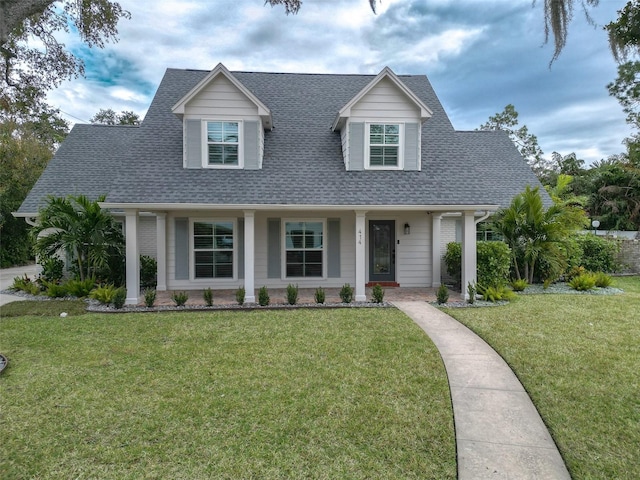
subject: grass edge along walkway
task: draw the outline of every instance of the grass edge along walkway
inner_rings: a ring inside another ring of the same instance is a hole
[[[640,478],[640,465],[637,447],[640,443],[640,342],[640,277],[617,277],[614,284],[626,292],[621,295],[606,296],[586,295],[526,295],[503,307],[487,309],[449,309],[445,311],[481,336],[506,360],[526,389],[548,427],[574,479]]]
[[[89,476],[103,478],[407,478],[456,478],[455,443],[447,377],[435,346],[412,321],[395,309],[321,311],[233,312],[104,315],[88,314],[76,317],[21,317],[0,319],[0,348],[10,359],[10,366],[0,378],[3,394],[3,412],[0,423],[4,435],[0,467],[7,477],[67,478]]]

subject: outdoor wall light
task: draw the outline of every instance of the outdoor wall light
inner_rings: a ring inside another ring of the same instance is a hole
[[[410,233],[410,225],[407,223],[405,223],[404,228],[404,233],[405,235],[409,235]]]

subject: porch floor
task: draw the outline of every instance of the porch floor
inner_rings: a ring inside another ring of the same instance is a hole
[[[411,288],[407,287],[384,287],[384,301],[436,301],[436,289],[424,287]],[[213,290],[213,305],[221,305],[236,304],[235,290]],[[269,288],[270,304],[286,304],[286,288]],[[298,304],[314,304],[315,288],[300,288],[298,294]],[[189,297],[186,305],[204,305],[203,290],[187,290]],[[325,288],[325,303],[341,303],[339,293],[341,288]],[[174,291],[158,291],[155,305],[174,305],[171,296]],[[460,292],[449,289],[450,301],[461,300]],[[366,296],[368,300],[372,299],[372,287],[366,287]],[[144,298],[141,294],[140,305],[144,305]],[[259,288],[257,288],[255,294],[257,299]]]

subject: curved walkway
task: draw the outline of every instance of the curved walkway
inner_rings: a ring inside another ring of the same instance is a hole
[[[571,479],[568,471],[552,438],[528,395],[515,375],[501,357],[485,342],[468,328],[424,301],[393,301],[394,305],[415,321],[433,341],[442,356],[449,380],[454,416],[457,450],[458,480],[499,479]]]

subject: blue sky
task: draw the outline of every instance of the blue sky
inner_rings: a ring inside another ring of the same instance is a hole
[[[616,70],[602,25],[614,19],[625,1],[602,0],[590,13],[596,25],[591,25],[577,5],[566,48],[550,69],[553,45],[544,43],[542,0],[532,5],[531,0],[382,0],[377,16],[372,13],[366,0],[305,0],[299,14],[286,16],[282,7],[265,6],[263,0],[172,1],[120,0],[121,5],[132,13],[132,19],[120,21],[120,41],[101,50],[83,48],[73,36],[64,39],[68,46],[81,54],[86,63],[86,77],[67,82],[50,94],[50,100],[71,122],[86,121],[101,108],[136,111],[143,117],[166,68],[212,69],[220,61],[231,70],[282,72],[346,73],[378,73],[387,65],[399,74],[427,74],[457,130],[473,130],[511,102],[517,109],[521,126],[525,123],[536,136],[547,158],[554,150],[564,155],[573,152],[589,163],[623,151],[622,141],[630,132],[619,104],[609,96],[605,85],[616,78]]]

